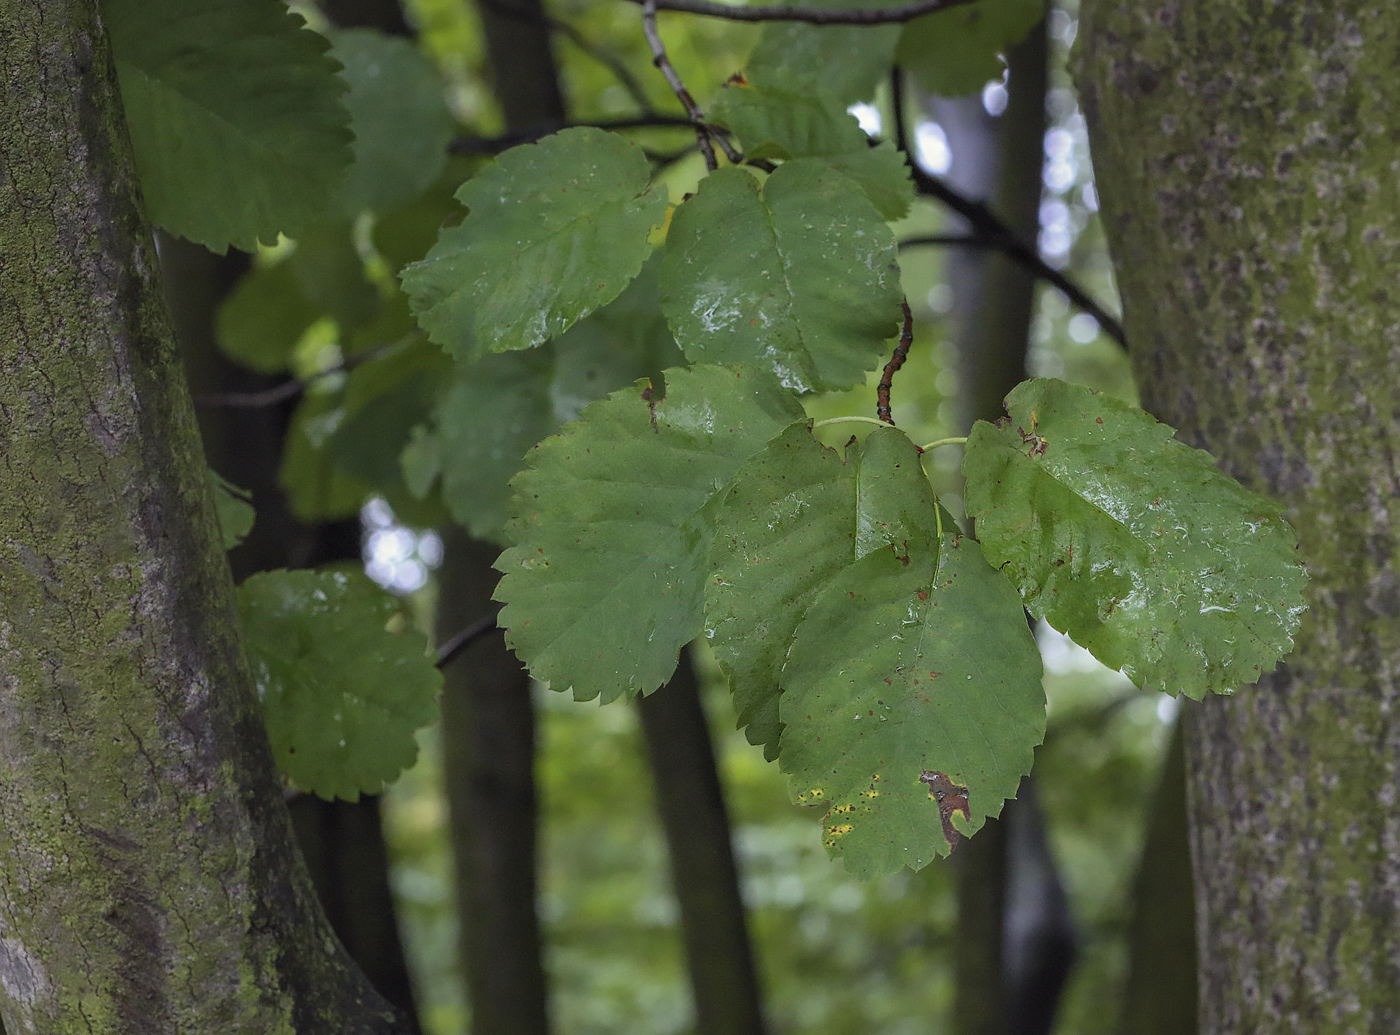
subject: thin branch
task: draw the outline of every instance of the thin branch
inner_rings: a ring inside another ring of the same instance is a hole
[[[661,72],[688,115],[691,122],[695,127],[697,142],[704,156],[707,169],[713,173],[718,166],[710,133],[704,122],[704,114],[670,61],[656,24],[657,12],[657,0],[643,0],[643,30],[653,54],[653,64]]]
[[[913,318],[907,300],[901,303],[903,322],[901,333],[891,359],[884,368],[882,379],[877,388],[877,418],[893,427],[895,423],[892,417],[890,401],[893,379],[905,361],[913,338]]]
[[[912,161],[914,152],[910,145],[905,114],[905,82],[902,68],[896,65],[892,68],[890,80],[895,143],[896,149],[906,155],[908,160]]]
[[[936,234],[934,235],[923,235],[902,239],[898,243],[899,248],[921,246],[962,246],[976,249],[980,248],[993,249],[997,247],[996,242],[969,234]]]
[[[1035,276],[1059,288],[1075,305],[1095,318],[1106,334],[1126,349],[1126,336],[1119,320],[1110,314],[1069,277],[1045,263],[1035,248],[1025,242],[981,201],[968,198],[940,179],[928,173],[919,165],[908,140],[902,74],[897,67],[891,75],[895,144],[904,154],[918,193],[939,200],[965,219],[971,227],[971,235],[929,235],[901,240],[900,247],[920,245],[951,245],[998,250]]]
[[[639,81],[621,59],[600,45],[594,43],[570,23],[554,17],[543,11],[522,10],[500,0],[480,0],[482,5],[500,16],[514,20],[543,25],[551,31],[563,36],[589,57],[608,68],[644,113],[653,113],[654,109]]]
[[[531,143],[562,129],[583,126],[612,130],[652,128],[694,128],[694,123],[689,117],[654,113],[644,115],[589,121],[561,121],[544,123],[525,129],[505,133],[495,137],[464,137],[453,140],[448,149],[450,153],[460,155],[481,154],[494,155],[521,144]]]
[[[654,8],[729,20],[749,22],[792,21],[818,25],[849,25],[864,26],[907,22],[922,15],[967,4],[974,0],[922,0],[890,7],[862,10],[827,9],[795,6],[764,5],[739,7],[710,0],[656,0]],[[645,5],[647,0],[631,0]]]
[[[195,396],[195,403],[201,407],[251,409],[272,406],[296,397],[316,382],[334,374],[350,372],[359,366],[378,358],[402,343],[395,342],[382,345],[357,353],[326,369],[307,376],[289,380],[267,389],[253,392],[208,393]]]
[[[973,234],[926,235],[899,240],[899,248],[918,246],[959,246],[999,251],[1034,275],[1061,290],[1073,304],[1093,317],[1107,336],[1126,349],[1126,337],[1121,322],[1109,313],[1082,288],[1061,271],[1049,266],[1027,245],[1017,237],[978,202],[972,202],[984,210],[996,226],[984,228],[977,227]]]
[[[456,658],[462,651],[497,627],[497,614],[493,612],[459,631],[438,648],[437,668],[443,668]]]
[[[578,30],[570,24],[547,15],[546,20],[551,29],[564,36],[584,53],[610,70],[619,83],[644,113],[653,113],[654,109],[642,85],[620,58],[588,39]]]

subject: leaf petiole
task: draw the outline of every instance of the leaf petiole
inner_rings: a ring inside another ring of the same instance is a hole
[[[920,453],[924,453],[945,445],[951,445],[964,444],[968,441],[967,437],[950,437],[933,441],[919,447]]]
[[[877,418],[861,415],[851,415],[824,419],[815,422],[811,430],[842,423],[857,422],[874,424],[878,426],[885,426],[885,422]]]

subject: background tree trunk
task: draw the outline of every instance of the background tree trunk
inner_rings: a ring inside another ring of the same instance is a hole
[[[468,647],[443,670],[442,726],[443,760],[454,859],[462,957],[474,1035],[541,1035],[548,1030],[548,1003],[537,911],[537,797],[534,777],[535,725],[530,677],[506,645],[501,631],[493,631]],[[495,545],[471,539],[464,531],[452,529],[444,531],[444,564],[441,571],[438,626],[440,642],[497,607],[490,599],[497,577],[491,566],[500,550]]]
[[[1195,940],[1194,895],[1189,847],[1182,716],[1173,729],[1159,781],[1151,803],[1138,874],[1134,885],[1133,914],[1128,934],[1129,963],[1119,1035],[1194,1035],[1197,1030],[1197,956]]]
[[[1186,711],[1192,848],[1196,879],[1202,1032],[1327,1034],[1400,1030],[1400,960],[1395,951],[1400,902],[1400,814],[1396,808],[1400,737],[1396,659],[1400,656],[1400,585],[1395,566],[1400,499],[1396,372],[1400,367],[1400,322],[1393,298],[1400,239],[1395,111],[1400,107],[1400,8],[1386,0],[1311,2],[1204,0],[1086,0],[1081,26],[1080,85],[1143,404],[1190,444],[1211,449],[1224,470],[1283,503],[1313,577],[1309,611],[1288,662],[1258,684]]]
[[[12,1034],[85,1032],[144,1035],[183,1032],[387,1032],[404,1030],[334,941],[297,857],[241,647],[227,562],[223,556],[191,405],[176,355],[150,233],[144,220],[111,58],[93,0],[0,7],[0,319],[0,577],[6,604],[0,634],[0,1013]]]
[[[1058,1002],[1075,954],[1075,938],[1066,896],[1047,845],[1043,815],[1029,778],[1016,798],[1007,802],[999,820],[990,820],[977,836],[959,845],[954,858],[958,876],[958,950],[955,966],[954,1028],[961,1035],[1043,1035],[1051,1029]],[[1008,54],[1008,106],[998,118],[987,114],[980,97],[932,100],[929,108],[944,128],[954,158],[947,179],[962,195],[986,202],[1022,240],[1034,242],[1039,228],[1048,67],[1047,35],[1044,20]],[[994,420],[1004,413],[1004,396],[1024,379],[1037,284],[1033,275],[997,251],[966,249],[950,254],[947,280],[953,292],[959,423],[964,430],[977,420]]]
[[[535,723],[531,678],[496,631],[479,640],[445,668],[442,713],[443,758],[454,856],[462,958],[474,1035],[545,1035],[549,1029],[548,995],[536,903],[538,802],[535,784]],[[500,0],[510,13],[496,13],[494,4],[480,3],[496,95],[511,130],[563,120],[565,112],[540,0]],[[497,608],[491,596],[500,575],[491,567],[500,549],[455,529],[444,531],[444,562],[439,575],[438,631],[440,643]]]
[[[680,906],[681,922],[697,1017],[697,1035],[762,1035],[766,1027],[732,847],[731,829],[691,651],[684,649],[676,672],[667,684],[637,702],[654,781],[658,809],[667,840],[674,892]]]

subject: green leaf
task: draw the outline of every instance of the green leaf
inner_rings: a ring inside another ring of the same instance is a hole
[[[459,363],[455,380],[433,416],[434,431],[420,434],[405,453],[404,470],[420,497],[426,495],[438,473],[443,477],[443,498],[455,519],[481,538],[500,539],[507,520],[511,478],[522,469],[527,451],[563,424],[578,417],[587,404],[642,377],[654,377],[682,360],[656,302],[656,264],[653,260],[617,300],[580,322],[558,339],[530,352],[488,356],[474,364]]]
[[[905,216],[915,192],[903,157],[887,142],[874,147],[856,119],[845,111],[833,95],[809,83],[771,82],[755,76],[748,82],[727,84],[712,109],[710,120],[735,132],[750,159],[788,159],[814,157],[827,158],[827,164],[855,180],[887,221]]]
[[[444,228],[425,259],[406,268],[401,277],[422,328],[457,357],[477,358],[488,353],[535,347],[565,331],[579,319],[616,298],[639,271],[652,249],[648,235],[664,221],[667,203],[664,191],[648,191],[650,167],[643,151],[620,136],[591,128],[572,128],[509,151],[461,187],[456,197],[470,212],[459,226]]]
[[[239,545],[251,531],[255,521],[256,513],[251,501],[251,493],[232,484],[212,469],[208,469],[207,473],[213,493],[224,550],[230,550]]]
[[[708,367],[667,371],[664,400],[648,382],[615,393],[587,407],[582,416],[531,452],[528,467],[515,480],[515,521],[508,531],[515,543],[496,563],[504,575],[495,596],[506,604],[500,616],[509,642],[537,678],[561,690],[572,686],[577,700],[649,693],[671,676],[680,650],[701,628],[705,566],[712,530],[709,504],[744,462],[781,429],[805,417],[799,404],[772,376],[756,369]]]
[[[439,347],[420,338],[399,343],[377,357],[356,367],[348,377],[341,403],[342,415],[324,444],[329,457],[339,470],[391,496],[404,488],[399,456],[410,441],[414,429],[435,406],[451,374],[451,363]]]
[[[1296,558],[1297,534],[1280,518],[1280,506],[1250,492],[1217,470],[1210,455],[1173,440],[1173,429],[1122,402],[1056,380],[1038,379],[1021,384],[1006,398],[1010,419],[998,428],[980,421],[971,433],[964,462],[967,507],[987,555],[1019,589],[1027,608],[1141,686],[1195,698],[1254,682],[1288,651],[1304,605],[1301,591],[1308,577]]]
[[[296,346],[302,335],[322,314],[322,309],[307,298],[290,265],[285,261],[274,264],[260,264],[240,278],[233,291],[220,307],[216,320],[216,339],[222,351],[238,363],[261,373],[278,373],[288,369]]]
[[[455,124],[444,97],[444,84],[433,67],[413,43],[367,29],[334,31],[332,56],[343,64],[342,76],[351,86],[345,100],[354,134],[354,162],[347,173],[343,191],[345,215],[353,217],[366,208],[380,213],[415,198],[432,184],[445,167]]]
[[[351,157],[349,115],[339,99],[345,88],[324,39],[311,31],[278,0],[102,0],[103,19],[111,38],[118,76],[148,215],[155,224],[222,254],[231,245],[248,252],[331,212]]]
[[[928,779],[939,773],[968,792],[967,834],[998,813],[1029,770],[1046,725],[1040,656],[1013,587],[984,561],[976,542],[949,530],[941,542],[924,536],[865,556],[832,580],[811,606],[797,631],[784,672],[779,714],[784,724],[779,759],[797,803],[830,806],[824,821],[824,843],[854,873],[866,879],[908,866],[917,869],[951,849]],[[944,529],[952,530],[952,519],[944,513]]]
[[[877,365],[899,323],[901,295],[893,234],[856,184],[816,158],[786,162],[760,187],[751,173],[739,168],[724,168],[703,180],[695,196],[675,210],[661,269],[661,304],[679,344],[693,363],[754,363],[772,369],[786,386],[798,392],[845,389],[864,380],[866,371]]]
[[[819,26],[790,22],[772,22],[764,25],[759,40],[745,66],[750,75],[767,75],[770,81],[794,83],[803,80],[817,80],[844,105],[873,100],[879,85],[890,72],[901,27],[897,25],[861,26]],[[850,3],[846,0],[820,0],[816,5],[839,8],[883,5],[883,0],[871,0],[867,3]]]
[[[990,80],[1001,78],[1005,64],[1000,56],[1007,48],[1021,41],[1046,15],[1046,0],[980,0],[974,3],[923,16],[908,23],[899,39],[897,55],[900,64],[923,90],[946,97],[953,97],[980,92]]]
[[[251,576],[238,590],[247,654],[256,681],[276,764],[297,786],[323,797],[357,800],[361,793],[377,793],[417,759],[414,731],[437,720],[441,676],[417,634],[396,635],[385,627],[398,611],[397,602],[359,573],[297,571],[266,572]]]
[[[311,524],[354,517],[373,490],[369,484],[345,473],[334,463],[326,448],[328,441],[343,421],[342,390],[323,390],[319,388],[307,392],[295,411],[287,431],[279,473],[279,484],[286,493],[289,510],[298,521]]]
[[[297,238],[295,250],[284,262],[298,283],[304,296],[321,312],[330,315],[344,331],[366,324],[375,317],[381,306],[381,295],[366,275],[364,263],[355,244],[351,224],[342,222],[318,224],[304,228]]]
[[[817,442],[805,424],[787,429],[741,467],[715,516],[716,531],[710,554],[711,575],[706,586],[706,635],[732,687],[739,726],[746,726],[749,742],[766,745],[769,759],[776,758],[779,732],[778,707],[782,668],[795,631],[808,607],[827,583],[861,557],[890,544],[921,536],[936,538],[933,495],[913,443],[900,431],[886,427],[872,432],[863,446],[849,446],[845,457]]]

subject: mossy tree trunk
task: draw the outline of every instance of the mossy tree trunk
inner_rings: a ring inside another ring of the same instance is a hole
[[[298,859],[237,632],[229,568],[220,546],[190,401],[182,378],[135,178],[111,57],[94,0],[56,0],[50,4],[0,4],[0,630],[0,1014],[10,1035],[160,1035],[189,1032],[297,1035],[401,1031],[392,1011],[369,987],[331,935]]]
[[[1079,78],[1143,403],[1191,444],[1212,450],[1224,470],[1283,503],[1313,577],[1309,612],[1288,661],[1258,684],[1186,712],[1192,849],[1196,877],[1202,1033],[1319,1034],[1400,1031],[1400,818],[1396,805],[1400,742],[1400,582],[1395,571],[1400,492],[1397,372],[1400,368],[1400,312],[1394,300],[1400,249],[1400,7],[1389,0],[1085,0]]]

